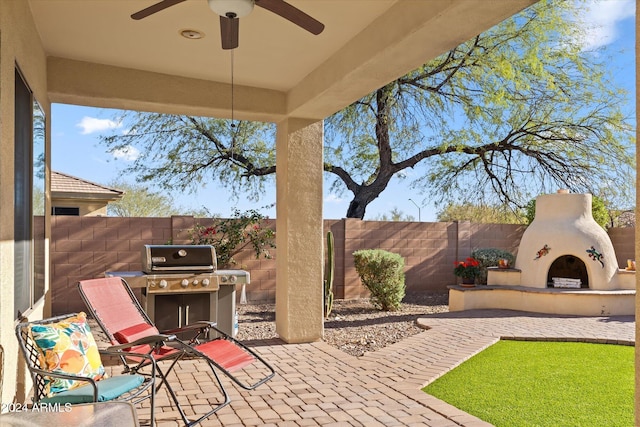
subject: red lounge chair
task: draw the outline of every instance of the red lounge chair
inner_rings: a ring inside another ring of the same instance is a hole
[[[78,282],[79,291],[88,309],[114,346],[109,348],[125,349],[130,352],[150,354],[156,362],[156,373],[161,380],[156,390],[165,384],[187,426],[197,424],[230,403],[230,399],[216,372],[217,368],[242,388],[252,390],[272,378],[275,374],[274,369],[256,353],[238,341],[216,328],[215,322],[201,321],[179,328],[166,331],[158,331],[139,303],[126,281],[119,277],[104,278],[85,280]],[[189,420],[180,405],[177,396],[166,379],[176,364],[182,357],[191,358],[198,358],[209,364],[218,387],[223,395],[223,401],[196,420]],[[193,335],[189,341],[178,339],[174,334],[192,331]],[[144,367],[149,361],[140,358],[138,367]],[[170,361],[170,365],[165,369],[157,362]],[[216,334],[217,339],[207,340],[211,332]]]

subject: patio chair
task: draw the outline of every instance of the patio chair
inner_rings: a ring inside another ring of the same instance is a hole
[[[165,385],[183,419],[185,425],[190,426],[207,418],[230,403],[228,395],[216,371],[219,370],[242,388],[251,391],[275,376],[275,370],[254,351],[217,328],[215,322],[202,321],[167,331],[159,331],[142,308],[127,282],[118,276],[79,281],[78,286],[81,296],[88,308],[111,342],[119,348],[123,347],[135,353],[144,353],[152,356],[157,365],[156,372],[161,381],[156,390]],[[205,414],[195,420],[189,420],[182,408],[174,391],[167,380],[167,376],[173,371],[175,375],[180,375],[174,368],[177,362],[184,358],[200,359],[208,364],[224,399]],[[188,340],[178,339],[175,334],[193,332],[192,337]],[[139,366],[142,367],[149,363],[147,359],[139,359]],[[169,361],[169,367],[162,367],[158,362]],[[213,335],[218,337],[211,340],[207,338]],[[127,360],[136,360],[127,356]]]
[[[125,353],[129,356],[135,357],[139,360],[146,360],[149,371],[146,376],[129,370],[122,375],[106,376],[101,357],[119,357],[125,354],[121,349],[99,349],[92,335],[84,313],[74,313],[41,320],[19,323],[15,329],[20,348],[33,381],[34,390],[32,399],[34,405],[68,405],[115,401],[126,401],[136,405],[146,399],[150,399],[150,413],[149,426],[154,427],[156,364],[151,356],[140,353]]]

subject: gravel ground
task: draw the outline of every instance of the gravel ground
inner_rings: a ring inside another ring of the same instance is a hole
[[[448,312],[448,293],[423,293],[408,293],[403,300],[402,309],[394,312],[385,312],[375,309],[368,299],[344,300],[336,300],[331,314],[325,322],[324,341],[350,355],[360,356],[367,352],[375,351],[422,331],[416,324],[416,319],[427,314]],[[237,305],[239,316],[239,332],[237,338],[241,340],[260,340],[278,338],[275,328],[275,304],[264,304],[254,305]]]

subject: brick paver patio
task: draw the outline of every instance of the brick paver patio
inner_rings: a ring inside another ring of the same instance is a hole
[[[358,358],[346,354],[322,342],[307,344],[286,344],[279,340],[250,344],[275,366],[278,376],[256,390],[249,392],[240,389],[228,379],[223,380],[232,400],[231,404],[203,422],[203,426],[416,426],[440,427],[457,426],[475,427],[489,424],[421,391],[422,387],[501,338],[582,341],[634,345],[635,321],[634,316],[596,317],[583,317],[548,315],[501,310],[473,310],[464,312],[444,313],[426,316],[418,321],[427,330],[381,350]],[[197,380],[210,374],[190,361],[181,361],[182,378],[179,384],[174,377],[172,382],[194,413],[204,413],[211,398],[213,402],[220,395],[207,388],[211,382]],[[159,427],[179,426],[183,423],[162,389],[157,398],[156,420]],[[137,410],[141,419],[148,419],[148,407]]]

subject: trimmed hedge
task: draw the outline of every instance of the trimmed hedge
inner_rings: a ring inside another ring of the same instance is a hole
[[[393,311],[398,310],[401,306],[401,302],[405,295],[404,259],[398,254],[378,249],[372,249],[370,250],[360,250],[353,253],[354,257],[355,268],[358,273],[363,284],[371,293],[370,300],[375,307],[385,311]]]

